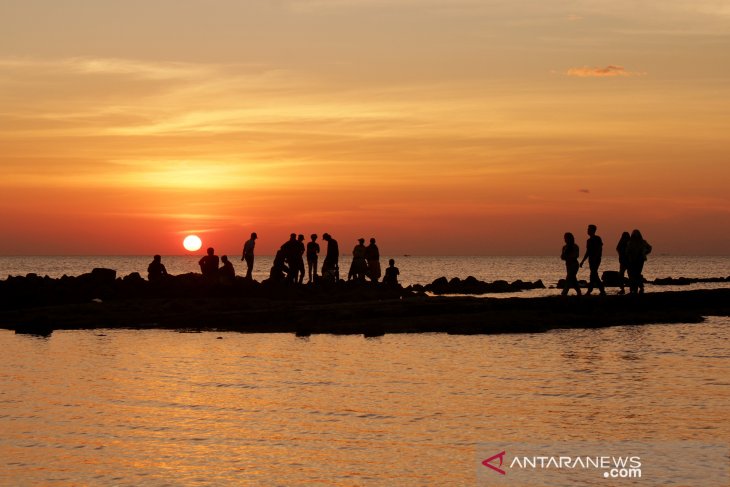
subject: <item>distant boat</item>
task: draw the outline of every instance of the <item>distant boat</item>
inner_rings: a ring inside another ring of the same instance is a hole
[[[409,257],[412,255],[408,254],[404,254],[403,257]]]

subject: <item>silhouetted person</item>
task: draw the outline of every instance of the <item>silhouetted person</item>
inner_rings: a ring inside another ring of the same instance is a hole
[[[586,250],[583,258],[580,263],[580,268],[588,258],[590,271],[590,276],[588,285],[587,294],[591,294],[594,287],[598,288],[601,295],[606,295],[605,290],[598,273],[602,257],[602,249],[603,245],[602,240],[596,233],[597,227],[591,223],[587,229],[588,238],[586,244]]]
[[[579,285],[577,278],[577,273],[579,269],[579,265],[578,261],[579,255],[579,248],[575,241],[573,234],[567,231],[564,235],[565,244],[562,249],[561,255],[561,259],[565,261],[566,269],[567,272],[565,282],[562,293],[562,295],[567,295],[570,288],[575,289],[579,297],[582,294]]]
[[[648,255],[652,250],[652,247],[644,240],[642,235],[638,229],[632,231],[626,250],[630,293],[634,294],[638,292],[644,293],[643,274],[643,267]]]
[[[381,276],[381,268],[379,260],[380,255],[378,247],[377,247],[375,238],[370,238],[370,242],[365,251],[365,258],[367,262],[367,269],[368,275],[372,282],[378,282]]]
[[[252,272],[254,264],[254,254],[255,242],[257,238],[257,235],[254,231],[251,235],[249,240],[245,242],[243,249],[242,258],[241,260],[246,262],[247,270],[245,278],[250,280],[252,277]]]
[[[305,251],[304,236],[305,235],[299,234],[297,238],[298,250],[298,254],[295,260],[295,281],[301,284],[303,281],[305,273],[304,255]]]
[[[152,262],[149,265],[147,270],[148,272],[148,280],[151,282],[157,282],[163,279],[168,275],[165,266],[161,262],[161,255],[155,255]]]
[[[218,272],[219,260],[218,256],[214,255],[214,248],[207,248],[207,255],[203,257],[199,260],[199,264],[201,269],[201,272],[205,278],[210,279],[215,279]]]
[[[221,282],[230,283],[235,282],[235,270],[232,264],[226,255],[221,256],[222,265],[218,271]]]
[[[354,278],[355,280],[363,281],[367,272],[367,262],[365,258],[366,252],[366,248],[364,244],[365,240],[364,238],[358,238],[358,244],[353,249],[352,253],[353,257],[348,275],[348,281]]]
[[[339,267],[338,263],[339,259],[339,250],[338,243],[329,233],[324,233],[323,238],[328,244],[326,253],[322,268],[322,276],[328,280],[337,281],[339,278]]]
[[[625,284],[624,286],[625,275],[628,267],[628,263],[627,248],[630,238],[629,232],[624,231],[616,247],[616,250],[618,254],[619,263],[620,283],[621,290],[620,288],[619,294],[625,294]]]
[[[275,282],[281,282],[285,280],[285,276],[289,273],[289,269],[285,263],[285,252],[282,250],[278,250],[276,254],[274,259],[273,264],[270,270],[270,274],[269,279]]]
[[[293,282],[297,282],[298,268],[298,261],[301,257],[299,244],[297,240],[297,236],[294,232],[290,234],[290,239],[282,245],[280,249],[283,253],[284,258],[286,261],[288,268],[287,280]]]
[[[383,283],[389,285],[398,285],[399,268],[395,267],[395,263],[394,259],[389,259],[389,267],[385,269],[385,274],[383,278]]]
[[[316,234],[311,234],[311,241],[307,243],[306,250],[307,261],[308,267],[308,273],[309,283],[312,283],[317,276],[317,272],[318,256],[320,252],[320,245],[316,241],[318,237]]]

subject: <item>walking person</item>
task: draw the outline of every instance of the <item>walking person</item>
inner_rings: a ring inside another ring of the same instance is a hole
[[[620,290],[618,294],[625,295],[625,277],[628,266],[627,250],[627,246],[629,242],[630,238],[630,232],[624,231],[616,247],[616,250],[618,254],[619,263],[620,283]]]
[[[579,248],[572,233],[566,232],[564,235],[565,244],[562,249],[561,255],[561,259],[565,261],[566,269],[567,272],[563,288],[562,295],[567,295],[570,288],[575,289],[578,296],[582,295],[577,278],[577,273],[579,269],[579,265],[578,261],[579,255]]]
[[[311,234],[311,241],[307,243],[306,250],[308,270],[309,283],[313,283],[315,278],[317,277],[317,270],[318,256],[320,252],[320,245],[316,241],[318,237],[317,234]]]
[[[591,294],[594,287],[598,288],[601,295],[606,295],[604,287],[598,273],[602,257],[602,249],[603,245],[602,240],[596,233],[597,228],[596,225],[590,224],[587,229],[587,233],[589,237],[586,243],[586,250],[583,258],[580,264],[581,269],[587,259],[589,262],[590,276],[588,285],[587,294]]]
[[[630,294],[644,293],[643,274],[643,267],[648,255],[652,250],[651,246],[643,237],[640,230],[636,229],[632,231],[626,250],[627,258],[627,267],[629,282]]]
[[[365,258],[367,262],[368,276],[372,282],[378,282],[381,276],[381,269],[379,259],[379,250],[376,244],[376,238],[370,238],[370,242],[365,251]]]
[[[257,238],[257,235],[254,231],[250,236],[249,240],[245,242],[243,249],[242,259],[241,260],[246,262],[247,270],[245,278],[248,280],[252,280],[252,272],[254,264],[254,254],[255,242]]]

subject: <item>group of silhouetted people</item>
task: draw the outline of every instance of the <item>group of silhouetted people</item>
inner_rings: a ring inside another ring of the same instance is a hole
[[[591,294],[594,288],[598,288],[600,295],[606,295],[604,286],[599,276],[598,271],[601,263],[603,243],[601,238],[596,233],[597,229],[596,225],[590,224],[587,229],[588,239],[586,243],[586,249],[583,259],[579,262],[579,248],[572,233],[568,232],[564,234],[565,244],[562,249],[561,259],[565,261],[566,269],[566,277],[562,294],[567,295],[570,289],[574,289],[578,295],[582,295],[577,276],[579,270],[588,259],[590,272],[587,294]],[[631,234],[624,231],[616,248],[619,259],[620,287],[619,294],[625,294],[624,277],[628,272],[629,289],[631,294],[644,293],[643,265],[652,249],[639,230],[635,229]]]
[[[215,253],[214,248],[207,248],[207,253],[199,261],[199,265],[203,276],[206,280],[211,281],[232,282],[235,278],[235,270],[232,264],[226,255],[222,256],[219,261],[219,257]],[[223,264],[219,267],[219,262]]]
[[[268,278],[275,282],[303,283],[304,277],[308,273],[308,282],[313,283],[318,280],[335,283],[339,280],[339,243],[328,233],[324,233],[322,238],[328,244],[321,270],[321,275],[316,274],[320,251],[317,234],[312,234],[308,243],[304,245],[305,235],[292,233],[289,238],[276,253]],[[361,237],[353,250],[353,259],[347,279],[364,281],[367,276],[372,282],[378,282],[382,274],[379,260],[380,256],[375,238],[371,238],[368,246],[364,246],[365,239]],[[219,259],[212,246],[198,262],[203,278],[211,282],[231,282],[235,280],[235,269],[226,254]],[[254,255],[255,244],[258,237],[255,231],[244,244],[241,260],[246,262],[247,268],[245,278],[251,280],[255,260]],[[148,267],[148,279],[152,282],[160,281],[168,274],[161,260],[161,256],[155,255]],[[388,284],[398,284],[399,270],[391,258],[382,282]],[[306,270],[304,261],[305,255],[307,263]]]
[[[277,281],[287,281],[302,284],[306,272],[308,275],[308,282],[312,283],[319,279],[328,282],[336,282],[340,279],[339,272],[339,244],[330,234],[324,233],[322,237],[327,244],[326,252],[321,270],[321,275],[317,274],[318,261],[321,250],[317,234],[312,234],[308,243],[304,245],[305,235],[292,233],[288,241],[283,244],[277,252],[270,273],[270,279]],[[378,282],[382,274],[379,260],[380,256],[375,238],[371,238],[368,246],[364,246],[365,238],[360,238],[352,253],[353,259],[348,274],[347,281],[354,280],[363,281],[367,278],[374,282]],[[398,271],[391,258],[390,267],[394,268],[387,275],[383,282],[397,284]],[[305,255],[307,263],[306,271],[304,261]]]

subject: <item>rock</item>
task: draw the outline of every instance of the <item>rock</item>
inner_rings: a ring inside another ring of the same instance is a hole
[[[116,271],[112,269],[104,268],[95,268],[91,270],[91,275],[95,281],[101,284],[107,284],[112,283],[116,278]]]
[[[435,280],[429,285],[425,287],[426,290],[437,294],[443,294],[448,292],[449,286],[449,282],[446,277],[440,277]]]
[[[125,282],[136,283],[140,283],[145,280],[141,276],[139,272],[134,272],[121,279]]]

